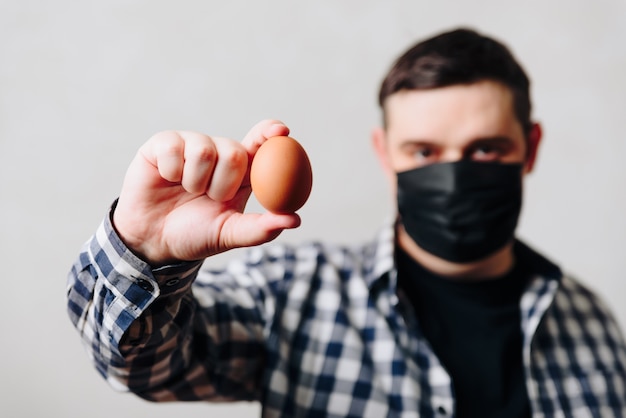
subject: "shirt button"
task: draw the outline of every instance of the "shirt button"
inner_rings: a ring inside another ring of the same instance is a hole
[[[144,290],[145,290],[150,292],[154,290],[154,286],[147,280],[143,279],[138,279],[137,281],[137,285]]]
[[[174,278],[167,280],[165,283],[166,286],[170,287],[175,285],[179,283],[180,281],[180,279],[178,278]]]

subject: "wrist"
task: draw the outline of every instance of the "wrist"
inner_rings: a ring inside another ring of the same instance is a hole
[[[174,264],[178,262],[177,260],[160,256],[147,245],[146,235],[140,236],[141,234],[134,234],[127,232],[128,229],[123,227],[127,223],[124,217],[120,212],[118,205],[119,199],[116,199],[111,207],[109,215],[111,226],[113,230],[123,245],[138,258],[149,265],[153,268],[158,268],[170,264]]]

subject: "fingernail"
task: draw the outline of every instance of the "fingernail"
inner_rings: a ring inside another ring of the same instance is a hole
[[[289,129],[285,124],[281,123],[276,123],[270,126],[271,129],[279,129],[277,128],[283,129],[287,129],[285,130],[289,131]]]

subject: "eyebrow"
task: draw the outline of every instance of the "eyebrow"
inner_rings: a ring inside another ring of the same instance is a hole
[[[513,145],[514,141],[510,137],[504,136],[495,136],[491,137],[480,137],[470,140],[466,145],[465,143],[464,148],[468,148],[474,146],[483,144],[498,145]],[[400,147],[427,146],[440,146],[441,142],[433,140],[423,139],[407,139],[400,142]]]
[[[471,141],[467,144],[468,148],[470,146],[484,144],[490,144],[505,145],[509,146],[515,144],[512,138],[505,136],[495,136],[492,137],[477,138]]]
[[[400,147],[402,148],[411,146],[435,146],[439,144],[435,141],[427,140],[409,139],[405,139],[407,140],[401,140],[400,143]]]

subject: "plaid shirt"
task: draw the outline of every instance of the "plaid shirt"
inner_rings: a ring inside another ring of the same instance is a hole
[[[68,312],[99,372],[118,390],[129,390],[152,401],[193,400],[260,400],[265,417],[453,417],[455,402],[451,379],[419,331],[411,305],[396,288],[393,226],[385,228],[375,242],[353,248],[329,246],[313,243],[295,247],[275,244],[252,248],[245,260],[231,262],[224,271],[203,270],[199,261],[154,270],[133,255],[118,238],[108,217],[85,247],[70,273],[68,284]],[[572,279],[555,273],[554,277],[533,277],[520,302],[524,340],[523,355],[527,388],[534,417],[626,417],[626,346],[615,320],[595,295]]]

